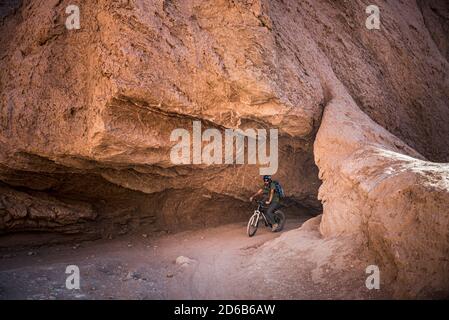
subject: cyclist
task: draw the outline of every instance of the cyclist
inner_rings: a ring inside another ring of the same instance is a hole
[[[250,201],[253,201],[254,197],[258,196],[263,194],[265,203],[268,207],[265,213],[266,217],[268,221],[272,226],[272,231],[277,230],[278,224],[274,220],[274,214],[273,216],[274,211],[280,208],[280,197],[276,190],[276,185],[272,180],[270,175],[264,175],[263,178],[264,184],[262,188],[257,191],[254,195],[250,197]]]

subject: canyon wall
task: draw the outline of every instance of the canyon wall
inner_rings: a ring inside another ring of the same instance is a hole
[[[170,160],[170,133],[177,128],[191,130],[193,121],[200,121],[204,129],[279,128],[279,171],[274,177],[283,183],[290,203],[324,211],[320,231],[326,237],[350,234],[362,234],[368,246],[388,268],[389,276],[401,284],[397,295],[428,294],[447,290],[448,228],[448,168],[449,152],[449,121],[448,4],[444,1],[301,1],[207,1],[105,0],[80,2],[81,27],[78,31],[65,28],[67,0],[7,1],[1,8],[0,61],[0,232],[35,230],[96,234],[123,232],[146,223],[165,228],[214,224],[245,218],[251,208],[246,200],[260,183],[258,167],[253,165],[174,165]],[[380,7],[381,30],[365,28],[366,8],[370,3]]]
[[[177,128],[191,129],[193,120],[201,120],[203,128],[279,128],[279,170],[275,177],[283,182],[288,196],[292,203],[319,210],[320,204],[316,197],[319,182],[312,152],[313,137],[320,121],[324,96],[319,80],[310,74],[306,80],[300,77],[307,72],[298,62],[299,43],[292,47],[289,39],[280,39],[273,30],[263,3],[194,2],[148,1],[114,2],[104,1],[80,3],[81,29],[68,31],[65,27],[67,1],[24,1],[2,21],[1,100],[1,179],[7,188],[32,193],[34,197],[49,193],[56,202],[87,202],[100,219],[107,210],[112,216],[124,211],[137,218],[190,224],[196,221],[203,225],[211,221],[227,221],[248,216],[251,208],[245,201],[260,185],[259,170],[255,165],[193,165],[175,166],[170,160],[170,133]],[[30,218],[22,205],[23,212],[19,215],[9,209],[3,212],[6,230],[22,230],[31,223],[21,221]],[[101,203],[117,202],[116,192],[128,195],[116,211]],[[48,224],[41,219],[36,228],[43,228]],[[85,176],[91,180],[90,186],[84,183]],[[57,218],[49,217],[51,223],[58,223]],[[172,228],[177,223],[164,223]]]
[[[318,194],[324,208],[320,231],[325,238],[352,237],[362,238],[363,245],[377,256],[373,260],[380,268],[384,284],[390,282],[390,287],[394,288],[393,295],[399,298],[411,298],[422,297],[446,298],[449,291],[449,212],[449,164],[432,163],[374,122],[360,110],[350,96],[341,88],[326,108],[321,126],[315,142],[315,158],[320,170],[320,177],[323,181]]]

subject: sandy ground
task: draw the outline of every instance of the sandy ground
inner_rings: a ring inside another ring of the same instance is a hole
[[[246,222],[224,225],[219,227],[153,236],[145,235],[145,230],[110,240],[101,240],[35,248],[9,249],[0,249],[0,299],[268,299],[287,298],[292,299],[313,298],[377,298],[371,294],[357,292],[356,297],[354,288],[345,288],[345,292],[337,294],[328,288],[325,294],[315,285],[311,276],[316,265],[310,265],[307,261],[299,262],[302,266],[282,266],[288,271],[284,271],[275,264],[283,262],[274,254],[274,267],[263,260],[271,257],[266,244],[290,230],[296,229],[308,218],[288,217],[284,232],[272,233],[268,228],[260,227],[255,236],[250,239],[246,234]],[[64,284],[68,275],[65,272],[67,265],[77,265],[80,270],[80,290],[68,290]],[[176,259],[181,256],[188,257],[190,261],[182,264],[176,263]],[[276,274],[275,269],[283,273]],[[356,286],[363,287],[361,282]]]

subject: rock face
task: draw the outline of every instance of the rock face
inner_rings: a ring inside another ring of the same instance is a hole
[[[373,92],[364,92],[362,97],[358,93],[362,88],[353,85],[354,78],[339,73],[340,66],[332,68],[340,81],[331,74],[326,80],[330,96],[314,146],[315,161],[320,169],[320,178],[323,182],[319,191],[319,198],[323,204],[323,217],[319,228],[324,237],[363,237],[366,245],[372,253],[376,254],[376,260],[386,278],[393,282],[393,295],[397,297],[447,297],[449,290],[449,205],[449,164],[434,163],[427,160],[447,161],[447,151],[437,136],[444,140],[449,136],[447,132],[448,126],[442,124],[433,135],[433,118],[441,116],[447,118],[448,68],[446,45],[448,39],[442,40],[440,30],[446,28],[448,24],[439,24],[434,20],[435,16],[447,16],[447,4],[431,2],[425,4],[419,2],[420,8],[402,8],[417,25],[408,25],[417,33],[431,33],[436,45],[419,42],[420,37],[409,43],[409,48],[414,48],[413,54],[431,52],[432,60],[411,60],[396,61],[399,57],[381,46],[388,53],[379,71],[395,68],[397,71],[410,64],[417,66],[404,73],[408,77],[412,71],[414,81],[391,82],[397,93],[396,98],[385,101],[389,92],[375,102],[383,104],[370,111],[373,102],[366,104]],[[410,99],[421,90],[422,83],[419,74],[425,70],[439,70],[441,82],[434,88],[445,88],[418,94],[415,99]],[[430,92],[439,103],[432,106],[434,113],[425,114],[426,121],[422,122],[423,108],[414,104],[420,104]],[[411,108],[401,113],[401,108],[407,105]],[[399,31],[404,27],[399,18]],[[390,124],[398,120],[393,129]],[[419,18],[420,9],[424,16]],[[389,72],[387,78],[393,73]]]
[[[82,4],[81,30],[67,30],[64,25],[66,1],[28,1],[17,7],[15,13],[4,18],[2,28],[2,53],[0,137],[3,181],[12,187],[51,192],[58,200],[86,198],[86,186],[76,177],[68,193],[64,183],[74,175],[88,176],[100,186],[117,185],[131,198],[147,196],[153,210],[143,216],[157,216],[169,226],[181,223],[220,221],[246,216],[250,206],[244,202],[260,183],[257,166],[174,166],[170,161],[170,133],[177,128],[191,129],[193,119],[202,121],[203,128],[280,128],[280,169],[276,177],[283,181],[290,200],[317,209],[321,205],[316,198],[319,182],[312,152],[313,137],[320,119],[324,95],[318,79],[307,76],[307,81],[301,78],[306,72],[298,62],[298,46],[291,47],[289,39],[281,40],[270,26],[271,21],[262,2],[251,5],[209,2],[166,2],[136,1],[112,4],[108,1]],[[114,200],[103,186],[105,202]],[[92,205],[102,206],[94,199]]]
[[[170,133],[177,128],[191,130],[193,121],[200,121],[204,129],[279,128],[279,169],[275,177],[282,182],[290,203],[320,209],[322,201],[324,210],[321,232],[326,236],[361,234],[399,285],[397,295],[424,295],[447,290],[448,224],[448,165],[436,163],[449,161],[449,99],[448,26],[449,6],[446,1],[380,2],[381,30],[368,30],[365,26],[366,4],[347,1],[195,1],[91,1],[80,4],[81,29],[68,31],[65,27],[67,0],[8,1],[1,7],[0,62],[0,232],[32,230],[51,230],[65,232],[125,232],[135,226],[150,222],[158,228],[179,228],[189,225],[209,225],[245,217],[251,208],[245,200],[259,186],[258,167],[254,165],[175,165],[170,161]]]
[[[335,299],[391,299],[392,294],[388,283],[384,283],[383,271],[381,275],[381,290],[369,290],[365,284],[367,275],[365,271],[368,265],[372,265],[376,258],[365,244],[363,237],[357,234],[353,234],[324,238],[319,231],[321,215],[308,220],[299,228],[284,233],[279,237],[272,241],[265,243],[252,258],[249,275],[252,283],[261,283],[261,285],[255,288],[253,295],[264,297],[269,293],[272,299],[320,299],[324,300]]]
[[[366,12],[362,4],[355,5],[352,1],[341,1],[330,4],[326,1],[310,1],[311,5],[302,5],[300,10],[304,18],[304,22],[337,77],[360,108],[376,122],[432,161],[449,162],[449,149],[446,141],[449,134],[449,126],[441,120],[449,118],[448,99],[449,88],[447,51],[448,35],[448,21],[449,5],[444,1],[423,1],[402,3],[398,2],[384,3],[379,4],[381,24],[380,30],[366,30],[365,25]]]
[[[315,157],[320,170],[320,177],[323,181],[319,194],[324,210],[320,230],[324,237],[353,236],[361,236],[365,238],[365,245],[377,255],[377,261],[385,275],[396,282],[394,294],[398,297],[447,297],[449,286],[449,276],[447,272],[449,268],[449,165],[433,163],[425,160],[422,156],[376,124],[358,108],[352,99],[341,90],[326,108],[322,123],[315,142]]]

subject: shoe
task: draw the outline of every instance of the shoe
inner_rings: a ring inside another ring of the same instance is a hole
[[[271,232],[275,232],[279,226],[276,222],[274,225],[273,223],[271,230],[273,231]]]

